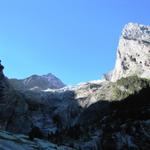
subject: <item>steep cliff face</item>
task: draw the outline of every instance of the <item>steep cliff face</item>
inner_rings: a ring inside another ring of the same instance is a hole
[[[115,81],[123,77],[127,77],[135,74],[139,76],[140,77],[150,78],[150,26],[141,25],[134,23],[130,23],[126,25],[125,24],[124,30],[123,28],[122,34],[120,39],[118,48],[117,53],[117,57],[116,64],[111,76],[111,81]]]
[[[29,124],[24,122],[28,122],[28,117],[26,117],[27,110],[28,108],[27,104],[23,98],[22,94],[18,92],[17,93],[9,83],[9,80],[4,76],[3,71],[4,68],[1,64],[0,67],[0,103],[0,130],[5,130],[18,131],[22,130],[23,132],[24,130]]]
[[[48,141],[37,139],[36,139],[33,141],[29,140],[28,136],[24,135],[19,135],[4,131],[0,131],[0,149],[3,150],[76,150],[76,149],[62,145],[59,145],[59,146]]]

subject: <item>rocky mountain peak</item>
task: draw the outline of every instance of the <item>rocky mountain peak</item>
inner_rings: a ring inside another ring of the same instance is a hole
[[[150,41],[150,26],[143,25],[135,23],[129,23],[127,24],[126,24],[122,32],[122,37],[126,39],[135,40],[141,40]]]
[[[125,24],[124,30],[123,28],[122,34],[120,39],[118,48],[117,52],[117,56],[115,68],[112,73],[111,76],[111,81],[115,81],[123,77],[127,77],[135,74],[140,77],[150,78],[150,26],[141,25],[136,23],[130,23],[126,25]]]
[[[58,89],[64,87],[65,85],[61,80],[54,75],[50,73],[46,75],[33,75],[25,79],[20,80],[18,79],[10,79],[10,83],[12,84],[14,88],[20,90],[20,89],[23,90],[30,90],[39,91],[49,89]]]

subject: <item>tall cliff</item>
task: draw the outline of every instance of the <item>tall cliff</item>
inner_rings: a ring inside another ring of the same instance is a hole
[[[125,26],[123,30],[119,43],[117,54],[116,64],[111,76],[111,81],[115,81],[123,77],[127,77],[135,74],[140,77],[150,78],[150,26],[141,25],[136,23],[130,23],[126,25]]]

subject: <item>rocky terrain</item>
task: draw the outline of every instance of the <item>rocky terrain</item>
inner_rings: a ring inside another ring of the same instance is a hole
[[[150,27],[131,23],[129,23],[123,30],[119,44],[115,69],[109,74],[104,75],[106,79],[84,83],[71,87],[64,87],[64,84],[57,78],[51,74],[40,76],[35,75],[23,80],[11,79],[6,78],[3,73],[4,66],[0,65],[0,149],[5,150],[9,149],[14,150],[18,149],[29,150],[39,149],[44,150],[113,150],[125,150],[129,149],[140,150],[146,150],[150,149],[150,91],[150,72],[149,74],[150,66],[144,64],[149,61],[150,56],[148,50],[150,47],[149,43],[150,39]]]
[[[44,140],[38,139],[34,139],[36,140],[32,141],[28,138],[29,137],[21,134],[18,134],[20,135],[10,133],[5,131],[0,131],[0,149],[3,150],[18,150],[16,149],[21,150],[75,150],[72,148],[70,148],[66,146],[59,146],[57,145]]]

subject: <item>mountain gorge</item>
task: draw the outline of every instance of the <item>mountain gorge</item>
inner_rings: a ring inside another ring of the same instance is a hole
[[[41,76],[35,75],[22,80],[10,79],[4,76],[3,71],[4,67],[0,64],[0,149],[5,150],[9,149],[14,150],[18,149],[25,150],[34,150],[38,149],[45,150],[125,150],[131,149],[136,150],[146,150],[150,149],[150,91],[150,52],[150,27],[133,23],[129,23],[124,28],[118,45],[116,64],[114,70],[107,74],[106,74],[104,79],[85,83],[70,87],[65,85],[60,79],[51,74]]]

